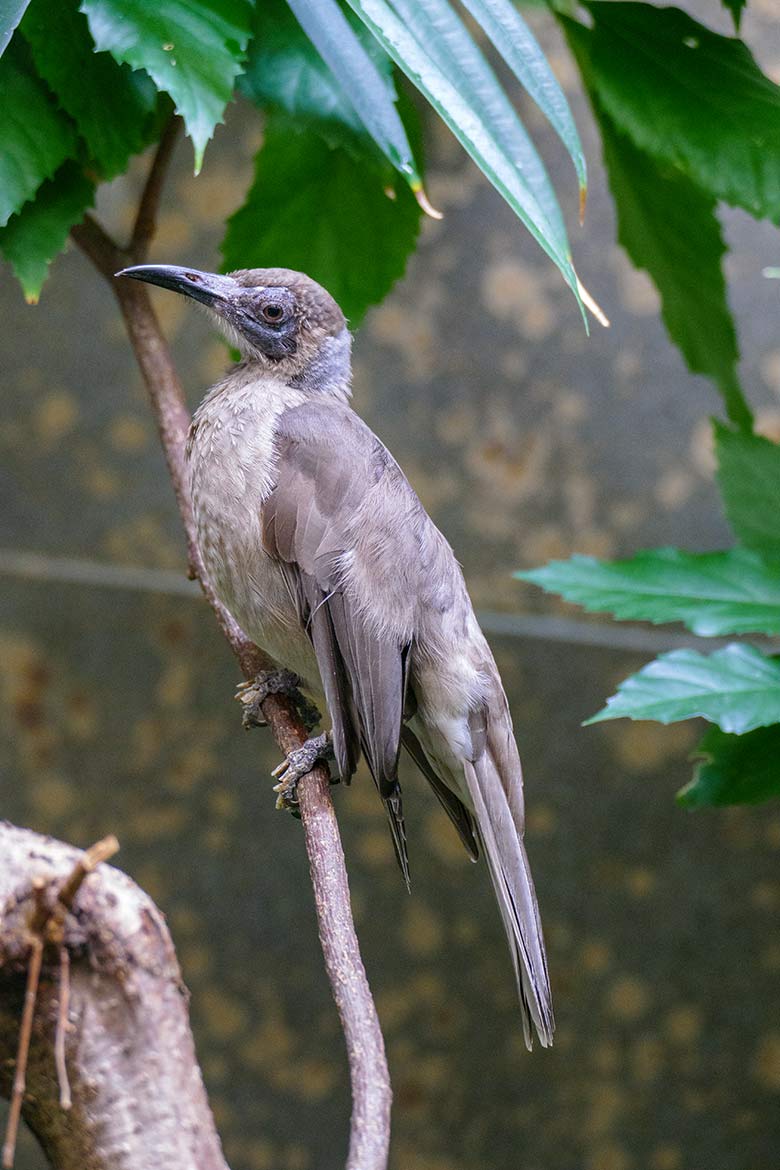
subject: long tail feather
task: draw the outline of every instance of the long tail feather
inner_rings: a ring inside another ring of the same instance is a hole
[[[523,1013],[524,1032],[527,1048],[532,1046],[532,1022],[543,1048],[551,1045],[555,1026],[544,945],[535,892],[522,839],[522,821],[518,824],[519,806],[511,807],[500,774],[488,748],[474,763],[464,761],[466,784],[476,817],[478,833],[486,858],[511,950]]]

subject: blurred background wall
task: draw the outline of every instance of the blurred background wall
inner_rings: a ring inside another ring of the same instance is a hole
[[[472,867],[418,775],[405,776],[414,892],[403,891],[373,787],[364,774],[336,794],[364,957],[385,1029],[395,1090],[393,1170],[775,1170],[780,1159],[780,935],[780,812],[777,807],[685,814],[673,805],[701,728],[627,723],[580,728],[621,678],[670,643],[662,631],[631,634],[628,649],[616,630],[577,615],[584,642],[526,620],[523,635],[498,634],[500,615],[564,616],[564,607],[511,579],[512,570],[576,551],[615,556],[665,542],[702,550],[730,543],[713,486],[707,415],[720,409],[712,387],[687,373],[661,328],[656,293],[619,252],[593,124],[549,17],[534,20],[573,101],[593,173],[586,228],[574,225],[574,180],[552,135],[527,107],[569,215],[579,273],[613,319],[589,338],[557,273],[440,126],[429,122],[430,192],[446,219],[425,223],[419,252],[386,304],[370,313],[355,344],[355,405],[396,455],[460,558],[504,675],[526,770],[529,846],[546,929],[559,1026],[553,1051],[525,1053],[506,946],[483,866]],[[119,861],[167,913],[188,984],[200,1057],[232,1170],[333,1170],[343,1164],[349,1105],[342,1040],[321,964],[300,824],[274,811],[269,772],[278,759],[267,732],[243,735],[231,696],[239,675],[203,603],[182,593],[184,548],[157,441],[115,305],[85,261],[74,251],[59,263],[37,309],[25,306],[8,270],[3,270],[0,428],[1,566],[0,657],[2,816],[84,846],[112,830],[122,839]],[[242,199],[256,142],[241,109],[234,109],[193,182],[189,147],[181,146],[152,260],[217,267],[220,222]],[[731,300],[741,334],[743,379],[766,433],[780,435],[780,347],[777,285],[761,279],[761,266],[780,261],[776,231],[727,211]],[[160,292],[155,298],[194,404],[227,363],[225,348],[184,301]],[[122,588],[36,579],[13,567],[11,551],[174,573],[127,576]],[[774,0],[750,0],[743,29],[770,74],[780,81],[780,48]],[[111,188],[100,211],[110,225],[126,225],[136,190],[129,180]],[[42,1158],[28,1138],[18,1160],[19,1170],[39,1168]],[[698,6],[712,24],[721,18],[714,1]]]

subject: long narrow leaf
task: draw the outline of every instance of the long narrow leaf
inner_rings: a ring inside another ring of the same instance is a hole
[[[566,98],[534,36],[510,0],[462,0],[463,5],[480,25],[503,59],[550,122],[569,152],[579,181],[581,210],[583,209],[587,188],[587,176],[585,158],[575,123]]]
[[[583,309],[576,277],[570,258],[562,250],[551,232],[547,216],[538,201],[523,181],[517,169],[497,143],[493,134],[469,103],[437,66],[385,0],[348,0],[349,4],[371,30],[389,54],[415,85],[427,98],[472,158],[513,209],[543,249],[559,268]]]
[[[336,0],[288,0],[289,5],[299,23],[340,84],[372,138],[391,163],[407,180],[414,190],[421,189],[421,182],[403,124],[394,103],[388,84],[353,30]]]
[[[462,21],[446,0],[390,0],[393,7],[434,63],[466,99],[485,125],[489,127],[496,142],[515,165],[547,217],[552,234],[556,237],[560,250],[568,256],[569,247],[564,221],[552,186],[541,158],[491,67]]]

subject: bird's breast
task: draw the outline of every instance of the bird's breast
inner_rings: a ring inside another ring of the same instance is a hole
[[[316,662],[279,563],[264,551],[262,537],[263,506],[275,483],[274,431],[278,412],[273,401],[260,404],[246,398],[231,402],[205,402],[195,416],[189,438],[187,458],[192,506],[199,548],[208,576],[219,598],[250,637],[280,663],[307,677]]]

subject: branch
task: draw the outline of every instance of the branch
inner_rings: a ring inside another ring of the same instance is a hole
[[[298,796],[318,920],[319,934],[328,975],[346,1040],[353,1102],[347,1170],[385,1170],[389,1150],[391,1091],[383,1037],[362,961],[352,915],[344,855],[330,792],[328,768],[320,764],[299,783]],[[97,222],[89,217],[71,235],[100,273],[111,281],[152,406],[185,533],[191,576],[197,579],[247,680],[274,665],[246,635],[216,596],[199,553],[185,470],[185,443],[191,419],[182,388],[145,285],[135,281],[112,281],[112,276],[123,263],[122,254]],[[261,709],[280,749],[286,755],[304,743],[307,732],[289,698],[269,694]],[[158,181],[150,176],[145,193],[154,188],[150,206],[159,200]],[[118,255],[120,263],[111,269],[109,259]],[[153,173],[163,150],[162,142],[152,168]],[[145,219],[144,233],[154,231]]]
[[[106,865],[91,875],[79,850],[31,831],[0,823],[0,911],[4,923],[0,940],[0,1091],[11,1097],[13,1080],[27,1072],[22,1114],[56,1170],[227,1170],[197,1062],[188,1017],[188,999],[164,917],[148,897],[124,874]],[[27,1003],[40,961],[43,965],[34,1012],[25,1013],[22,1027],[33,1034],[25,1070],[16,1061],[21,1003],[27,987]],[[49,923],[60,917],[56,942],[32,933],[32,925],[43,917]],[[68,955],[67,1006],[62,1005],[62,954]],[[70,1109],[61,1108],[62,1070],[70,1093]],[[71,908],[66,907],[62,894],[72,898]]]
[[[140,200],[128,250],[134,263],[139,263],[146,259],[148,249],[156,229],[157,214],[167,172],[182,125],[182,120],[175,113],[169,120],[164,130],[155,153]]]

